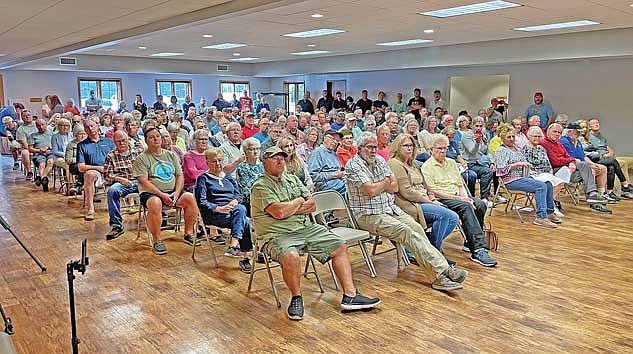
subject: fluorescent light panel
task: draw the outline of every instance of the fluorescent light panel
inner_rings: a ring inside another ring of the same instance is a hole
[[[423,15],[442,18],[464,15],[476,13],[492,11],[510,8],[519,7],[523,5],[510,2],[499,0],[495,1],[491,1],[456,7],[437,10],[421,13],[418,14]]]
[[[588,20],[581,20],[577,21],[558,23],[541,25],[525,27],[515,28],[513,30],[529,32],[536,31],[549,30],[567,28],[574,27],[595,25],[599,25],[600,23]]]
[[[396,41],[392,42],[378,43],[375,45],[382,46],[398,46],[409,45],[426,43],[433,42],[433,40],[419,39],[412,39],[408,40]]]
[[[230,49],[242,47],[246,46],[245,44],[227,43],[223,43],[221,44],[211,45],[202,47],[202,48],[209,49],[222,49],[220,50],[226,49]]]
[[[243,58],[238,58],[230,59],[233,61],[251,61],[260,59],[261,58],[253,57],[241,57]]]
[[[160,52],[162,53],[157,53],[151,54],[151,56],[156,57],[167,57],[176,56],[180,56],[184,55],[184,53],[168,52]]]
[[[309,55],[324,54],[331,53],[330,51],[320,50],[314,50],[312,51],[295,52],[289,53],[292,55]]]
[[[315,30],[286,34],[282,36],[297,38],[305,38],[321,36],[336,34],[345,32],[344,30],[332,29],[315,29]]]

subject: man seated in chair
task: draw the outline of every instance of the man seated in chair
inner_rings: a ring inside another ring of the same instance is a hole
[[[467,271],[450,267],[445,258],[430,242],[420,224],[396,205],[394,193],[398,192],[398,184],[396,178],[383,158],[376,154],[378,147],[377,138],[370,133],[366,132],[360,136],[358,143],[359,153],[349,160],[346,166],[345,174],[346,188],[348,192],[350,208],[355,217],[360,228],[372,234],[381,236],[400,243],[412,252],[418,262],[432,280],[431,288],[445,291],[461,289],[462,283],[468,275]]]
[[[455,160],[445,158],[449,141],[446,136],[440,135],[433,141],[431,149],[432,156],[422,165],[422,173],[429,190],[437,200],[451,210],[457,213],[461,221],[466,240],[465,246],[469,249],[471,255],[470,259],[475,262],[487,267],[494,267],[497,263],[488,253],[483,241],[483,224],[486,211],[486,205],[482,200],[469,196]]]
[[[162,213],[163,207],[178,207],[184,210],[185,228],[184,242],[193,246],[194,225],[198,215],[198,209],[193,194],[184,191],[184,178],[181,166],[178,158],[173,152],[162,149],[162,139],[160,130],[156,128],[150,128],[144,133],[147,149],[134,160],[132,177],[137,179],[140,193],[140,202],[147,210],[146,220],[153,242],[152,251],[159,256],[167,253],[167,249],[161,238],[161,224],[163,220]]]
[[[52,169],[55,158],[52,149],[52,133],[47,128],[47,124],[45,120],[40,118],[35,121],[37,131],[28,136],[29,152],[33,154],[33,161],[38,168],[38,174],[35,178],[34,182],[38,187],[42,184],[43,191],[48,193],[49,185],[48,175]]]
[[[125,131],[119,130],[114,133],[113,140],[116,148],[106,156],[103,168],[103,174],[106,184],[110,185],[107,195],[109,216],[109,224],[112,230],[106,234],[106,239],[111,240],[116,239],[125,232],[121,215],[120,202],[121,198],[133,193],[138,193],[138,181],[132,177],[133,160],[139,155],[136,151],[130,149],[129,138]]]
[[[557,123],[552,123],[547,129],[547,133],[546,137],[540,141],[540,145],[544,147],[554,171],[556,172],[565,166],[569,169],[571,173],[570,182],[582,181],[584,185],[586,200],[592,210],[597,212],[611,214],[611,210],[601,205],[608,201],[598,193],[599,189],[605,192],[606,184],[606,179],[604,177],[599,187],[596,183],[595,173],[600,171],[596,165],[596,169],[594,173],[593,167],[594,163],[577,159],[569,155],[565,148],[560,141],[563,129],[561,125]],[[601,173],[606,172],[603,168]]]
[[[115,148],[112,140],[101,136],[99,126],[95,121],[88,119],[83,122],[85,131],[88,137],[77,145],[77,167],[80,173],[83,173],[84,189],[84,195],[87,211],[84,217],[86,221],[94,220],[94,206],[95,184],[101,181],[101,176],[106,155]]]
[[[355,310],[376,307],[381,299],[365,297],[358,292],[353,283],[350,262],[347,255],[347,247],[344,240],[333,234],[323,226],[312,222],[309,214],[315,210],[315,203],[308,190],[294,174],[284,173],[286,153],[274,145],[265,151],[263,163],[265,172],[254,184],[251,193],[252,219],[259,242],[273,258],[281,263],[284,280],[290,291],[292,296],[288,310],[288,317],[293,320],[302,320],[304,312],[300,281],[303,272],[299,252],[306,250],[321,263],[331,260],[334,271],[342,284],[343,294],[341,305],[342,310]]]

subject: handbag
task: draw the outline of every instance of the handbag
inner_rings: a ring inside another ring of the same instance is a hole
[[[487,225],[484,225],[484,230],[483,228],[484,236],[484,244],[488,250],[492,250],[497,251],[498,247],[498,237],[496,233],[492,228],[491,222],[487,222]]]

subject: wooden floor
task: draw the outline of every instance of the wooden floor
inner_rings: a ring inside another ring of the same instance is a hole
[[[319,268],[326,292],[321,295],[313,279],[302,282],[307,315],[301,323],[287,320],[288,289],[280,285],[283,307],[277,310],[264,272],[257,274],[254,292],[246,293],[248,276],[238,271],[237,260],[220,256],[221,268],[213,268],[208,250],[201,247],[197,263],[190,259],[190,249],[177,234],[167,242],[168,256],[153,256],[145,238],[136,241],[136,216],[124,216],[128,229],[123,237],[106,243],[104,235],[108,231],[106,206],[102,203],[93,222],[82,221],[81,199],[63,197],[52,193],[44,194],[11,169],[10,160],[3,156],[0,177],[0,211],[36,255],[45,263],[49,271],[43,275],[7,231],[0,230],[0,301],[14,321],[16,334],[12,337],[19,354],[71,353],[66,261],[80,257],[80,240],[88,238],[91,263],[85,275],[77,277],[75,287],[81,353],[412,353],[633,353],[633,217],[633,202],[624,201],[613,206],[614,214],[608,217],[590,212],[585,204],[575,208],[567,198],[565,224],[554,231],[519,222],[515,214],[494,216],[491,220],[500,237],[500,250],[492,255],[500,262],[498,268],[488,269],[471,262],[461,250],[461,237],[455,233],[445,242],[446,255],[471,272],[462,291],[448,294],[432,290],[428,281],[414,265],[398,274],[393,252],[376,259],[378,278],[370,279],[361,263],[354,266],[355,285],[368,295],[379,295],[383,302],[376,311],[345,314],[338,311],[341,293],[334,290],[326,268]]]

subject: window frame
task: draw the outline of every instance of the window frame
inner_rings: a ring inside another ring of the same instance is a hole
[[[187,93],[191,98],[193,103],[192,80],[182,79],[155,79],[154,85],[156,96],[160,95],[158,85],[160,83],[170,83],[171,89],[171,94],[167,97],[163,94],[163,100],[168,106],[170,103],[170,97],[175,94],[175,83],[182,83],[187,84]],[[183,100],[181,103],[185,101]]]
[[[285,108],[287,112],[291,112],[290,107],[290,85],[295,85],[297,89],[295,91],[295,109],[293,113],[297,112],[296,111],[296,104],[299,100],[303,99],[303,94],[299,95],[298,85],[303,85],[303,92],[304,94],[306,90],[305,85],[305,81],[284,81],[283,86],[284,84],[284,93],[286,93],[285,100]]]
[[[101,81],[113,81],[117,83],[117,94],[119,98],[119,105],[122,100],[123,102],[122,78],[113,78],[91,77],[78,77],[77,80],[78,96],[78,100],[77,105],[80,109],[86,107],[82,105],[81,90],[81,81],[95,81],[97,84],[97,91],[95,92],[96,96],[103,101],[101,85]],[[111,98],[107,98],[108,100]]]
[[[237,100],[239,101],[239,98],[242,97],[243,90],[239,92],[235,91],[235,85],[240,84],[247,85],[248,87],[247,91],[249,94],[249,98],[252,94],[252,92],[250,86],[250,81],[228,80],[220,80],[219,83],[219,90],[218,92],[223,95],[222,89],[222,85],[225,84],[232,84],[233,86],[233,93],[236,93]],[[229,102],[232,100],[232,96],[230,100],[229,100],[224,99]],[[253,107],[254,110],[257,107]]]

